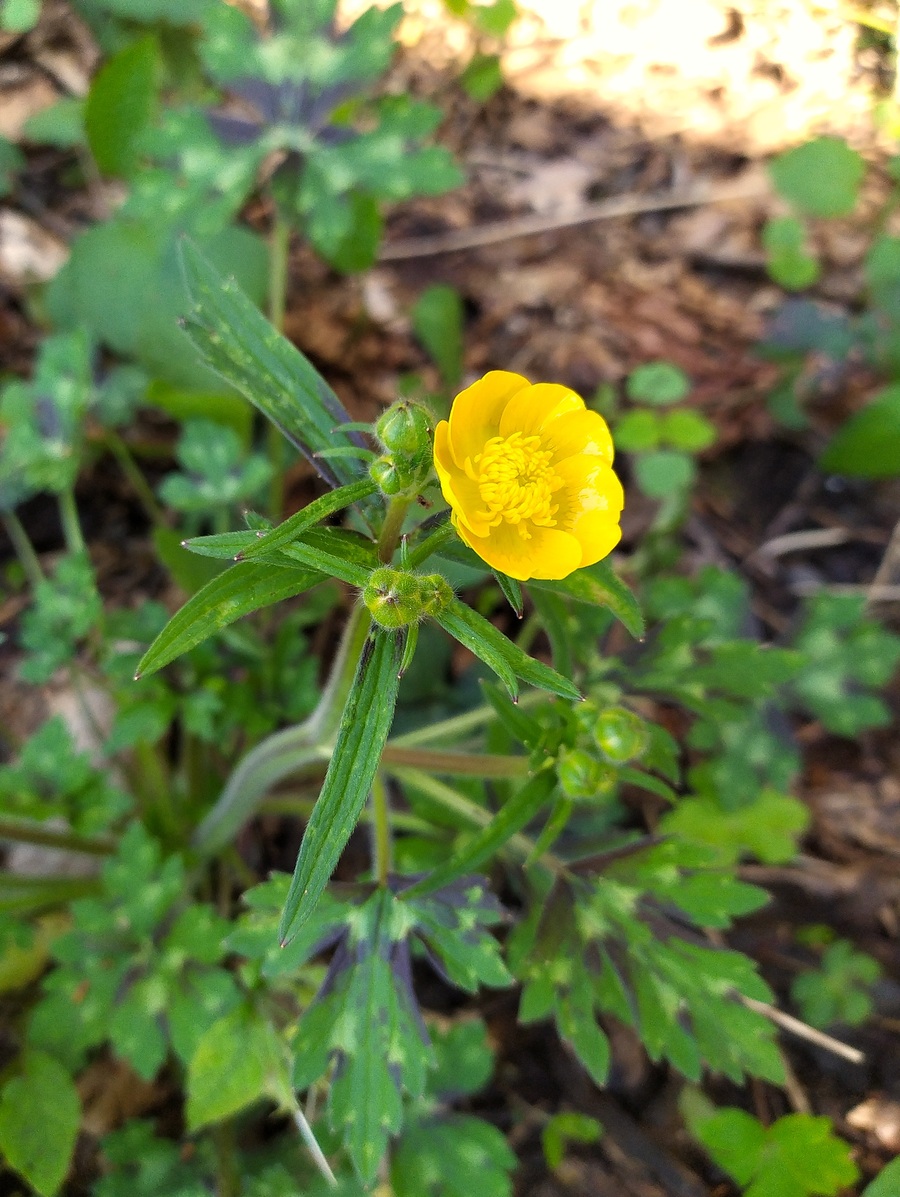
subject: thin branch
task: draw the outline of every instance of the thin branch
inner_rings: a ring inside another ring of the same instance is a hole
[[[431,236],[398,240],[383,247],[379,256],[381,262],[396,261],[466,250],[518,238],[542,234],[598,221],[745,199],[760,199],[768,193],[757,180],[740,179],[719,184],[701,183],[681,191],[646,196],[634,195],[618,196],[587,205],[575,212],[548,217],[535,215],[519,217],[471,228],[453,230]]]
[[[812,1027],[798,1019],[768,1004],[741,994],[741,1000],[745,1006],[764,1016],[777,1025],[801,1038],[854,1064],[859,1065],[865,1062],[864,1053]]]

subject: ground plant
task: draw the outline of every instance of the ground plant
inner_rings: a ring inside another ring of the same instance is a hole
[[[465,370],[465,306],[450,285],[423,287],[410,322],[439,382],[412,378],[373,422],[352,421],[328,377],[284,335],[290,245],[301,240],[339,273],[365,271],[376,261],[387,203],[452,189],[463,173],[435,136],[442,110],[383,87],[403,9],[380,5],[341,25],[334,0],[274,0],[267,26],[216,0],[77,0],[104,55],[85,101],[64,101],[34,121],[33,143],[62,147],[83,184],[114,180],[120,205],[74,240],[70,260],[33,302],[45,329],[29,374],[0,384],[0,517],[12,550],[3,577],[16,612],[16,683],[72,697],[19,742],[7,735],[0,773],[0,993],[5,1017],[0,1077],[0,1167],[11,1192],[112,1197],[511,1196],[516,1184],[515,1120],[532,1126],[548,1175],[604,1141],[602,1115],[526,1105],[505,1121],[493,1114],[504,1049],[498,1007],[518,1029],[554,1043],[592,1090],[609,1085],[623,1037],[677,1085],[682,1133],[719,1192],[757,1197],[897,1197],[897,1162],[872,1179],[827,1116],[797,1112],[767,1119],[746,1094],[796,1085],[780,1034],[786,1017],[823,1041],[870,1018],[882,967],[825,926],[805,928],[806,966],[782,996],[727,936],[771,900],[745,869],[794,861],[811,819],[796,791],[805,762],[794,729],[802,718],[846,740],[888,726],[900,638],[870,612],[865,595],[822,593],[801,601],[779,641],[761,642],[748,582],[727,567],[684,568],[681,534],[715,425],[690,405],[691,379],[671,362],[650,360],[587,400],[559,381],[529,378],[502,362],[474,377]],[[106,602],[84,515],[97,465],[116,469],[140,513],[170,601]],[[850,210],[863,178],[862,159],[839,140],[821,139],[775,161],[775,185],[800,214],[829,219]],[[517,15],[512,4],[444,0],[450,15],[471,25],[474,49],[459,83],[474,103],[502,85],[497,46]],[[871,251],[872,308],[840,335],[861,337],[891,379],[892,238],[881,237]],[[803,418],[796,383],[830,318],[795,311],[767,347],[784,365],[780,417]],[[892,437],[892,388],[835,434],[822,468],[873,477],[897,471],[853,466],[872,457],[867,420]],[[765,230],[771,275],[790,290],[816,278],[799,215]],[[119,1074],[143,1099],[99,1137],[86,1122],[90,1076]],[[621,557],[623,482],[656,509],[643,542]],[[314,496],[285,518],[289,475],[299,461],[315,472]],[[28,527],[39,503],[60,528],[57,552],[37,552]],[[161,465],[142,440],[147,415],[176,421]],[[0,141],[0,194],[16,195],[24,158]],[[34,25],[39,5],[10,0],[0,8],[6,29]]]

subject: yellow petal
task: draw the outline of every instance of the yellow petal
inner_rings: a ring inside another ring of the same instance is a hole
[[[458,523],[457,530],[464,541],[490,566],[520,581],[526,581],[531,578],[546,579],[559,579],[567,576],[581,565],[582,548],[576,537],[559,529],[529,525],[530,538],[523,537],[516,526],[504,523],[489,529],[487,536],[476,536]]]
[[[624,504],[624,493],[618,477],[602,458],[585,454],[575,454],[556,463],[554,469],[556,474],[564,483],[562,493],[557,496],[560,503],[557,521],[565,526],[580,512],[594,510],[607,513],[608,517],[617,519]]]
[[[590,565],[606,557],[620,541],[622,533],[618,522],[610,518],[606,513],[597,511],[586,511],[574,520],[570,529],[571,533],[577,540],[581,547],[581,559],[578,567]]]
[[[492,371],[456,396],[450,414],[450,442],[454,460],[460,469],[464,469],[467,458],[473,458],[481,452],[487,440],[497,435],[502,412],[514,394],[529,386],[528,380],[518,374],[506,371]]]
[[[573,454],[582,454],[602,458],[607,465],[612,465],[614,454],[612,438],[605,420],[596,412],[583,410],[568,412],[544,426],[541,432],[542,443],[545,448],[552,450],[554,463]]]
[[[585,411],[584,401],[568,388],[560,384],[539,383],[520,391],[511,398],[502,413],[499,430],[501,436],[506,437],[517,431],[527,435],[538,433],[551,421],[559,418],[568,412]]]
[[[449,437],[449,426],[446,420],[436,426],[434,437],[434,463],[443,495],[455,515],[465,521],[476,535],[488,533],[489,525],[478,514],[484,506],[476,483],[467,477],[456,465],[451,452]]]

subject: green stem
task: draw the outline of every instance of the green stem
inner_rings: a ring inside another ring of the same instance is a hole
[[[86,551],[86,547],[81,528],[74,496],[73,488],[65,488],[57,497],[64,536],[69,554],[80,554]]]
[[[454,529],[449,521],[429,535],[410,551],[408,563],[408,568],[414,569],[426,560],[454,535]]]
[[[450,776],[470,776],[484,778],[510,778],[527,776],[530,771],[528,759],[523,756],[508,756],[432,751],[399,746],[395,743],[388,743],[383,751],[382,760],[385,767],[391,770],[395,767],[412,768]]]
[[[21,842],[63,850],[101,856],[111,854],[117,845],[111,837],[84,837],[75,833],[52,828],[31,821],[12,818],[0,818],[0,841]]]
[[[494,813],[480,806],[437,779],[416,769],[398,769],[391,771],[397,780],[424,793],[467,821],[481,828],[487,826],[494,818]],[[527,860],[533,853],[535,842],[520,832],[513,835],[505,845]],[[560,875],[569,876],[570,872],[562,861],[546,852],[538,862]]]
[[[152,523],[159,526],[167,526],[168,522],[164,511],[135,460],[125,441],[114,430],[108,429],[104,434],[103,443],[115,459],[139,499]]]
[[[389,740],[387,747],[412,747],[437,740],[462,737],[493,721],[497,718],[496,712],[492,706],[485,704],[469,711],[409,732]],[[546,699],[546,694],[537,690],[531,690],[520,696],[518,707],[522,710],[538,704]]]
[[[389,797],[384,777],[377,773],[372,784],[371,796],[374,870],[378,886],[386,886],[388,879],[393,867],[393,851]]]
[[[307,797],[279,791],[278,795],[265,799],[259,808],[259,814],[269,814],[290,815],[308,819],[312,812],[316,800],[313,796]],[[406,811],[391,809],[391,823],[394,828],[420,835],[434,835],[434,826],[426,820]],[[371,825],[374,817],[372,810],[364,809],[360,818]]]
[[[377,554],[379,561],[385,564],[389,564],[399,543],[403,523],[412,500],[405,496],[396,496],[390,500],[385,517],[377,543]]]
[[[241,1190],[241,1180],[236,1157],[233,1123],[227,1120],[212,1126],[212,1134],[216,1157],[217,1184],[216,1189],[217,1197],[239,1197]]]
[[[21,522],[13,512],[2,513],[2,522],[12,543],[17,558],[25,574],[32,589],[36,589],[45,579],[38,557]]]
[[[270,233],[268,283],[268,312],[270,320],[279,333],[283,331],[287,292],[290,237],[290,225],[276,203],[274,217]]]

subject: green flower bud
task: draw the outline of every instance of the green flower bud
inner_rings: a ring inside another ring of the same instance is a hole
[[[420,593],[423,615],[434,615],[447,607],[453,597],[453,591],[445,578],[439,574],[433,574],[420,578]]]
[[[399,629],[417,621],[422,615],[420,579],[412,574],[384,567],[374,570],[362,593],[363,601],[377,624],[388,629]]]
[[[392,458],[388,456],[382,456],[372,463],[369,469],[370,476],[377,485],[383,494],[393,497],[405,491],[407,487]]]
[[[417,460],[423,456],[430,459],[431,451],[431,417],[424,408],[408,401],[399,401],[387,409],[376,423],[375,432],[388,452],[399,457]]]
[[[564,749],[557,764],[557,775],[560,786],[566,797],[575,800],[595,799],[609,793],[617,782],[617,771],[580,748]]]
[[[644,721],[636,714],[624,707],[619,706],[608,708],[600,713],[594,726],[593,733],[596,743],[606,758],[614,764],[623,764],[642,755],[646,750],[648,739]]]

